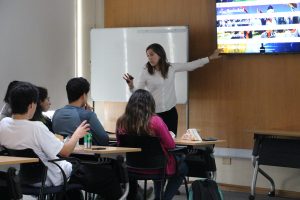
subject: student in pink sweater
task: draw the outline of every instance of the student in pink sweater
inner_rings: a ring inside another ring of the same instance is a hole
[[[176,172],[176,158],[172,155],[168,154],[167,150],[175,148],[175,144],[173,139],[170,134],[168,128],[164,122],[160,117],[155,114],[155,102],[151,94],[147,90],[139,89],[134,92],[130,98],[126,107],[125,112],[117,121],[116,130],[118,141],[118,135],[130,133],[140,135],[149,134],[149,135],[158,137],[165,153],[167,155],[168,159],[166,174],[171,177],[168,181],[164,195],[164,200],[171,200],[176,193],[178,189],[182,183],[183,177],[187,172],[187,167],[185,162],[181,162],[180,171]],[[130,190],[129,194],[128,199],[135,199],[134,194],[135,196],[137,185],[137,181],[130,181]],[[154,181],[155,199],[159,199],[160,189],[160,181]],[[145,174],[154,173],[153,171],[143,171]]]

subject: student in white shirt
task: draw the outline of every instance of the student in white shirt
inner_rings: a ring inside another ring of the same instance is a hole
[[[123,78],[125,79],[129,87],[132,92],[138,89],[146,89],[153,95],[156,105],[156,113],[161,117],[168,127],[169,131],[172,131],[175,135],[177,134],[178,116],[176,108],[175,80],[175,73],[185,71],[192,71],[207,64],[211,60],[216,59],[221,57],[219,54],[219,50],[215,50],[209,57],[202,58],[191,62],[185,63],[169,63],[167,59],[165,51],[161,45],[156,43],[153,43],[146,48],[146,52],[148,59],[148,61],[140,74],[139,78],[137,82],[136,87],[133,83],[133,77],[129,74],[125,74]]]
[[[47,186],[55,186],[63,184],[63,177],[58,167],[47,161],[53,159],[57,159],[58,154],[65,157],[69,156],[73,151],[78,141],[90,130],[89,125],[84,121],[80,124],[66,143],[63,143],[56,138],[42,122],[38,121],[29,121],[33,116],[35,112],[38,100],[38,91],[36,87],[29,83],[22,82],[17,85],[11,90],[9,103],[12,110],[12,118],[8,117],[4,118],[0,123],[0,145],[10,149],[23,149],[30,148],[35,152],[44,164],[48,167],[46,183]],[[122,193],[120,186],[116,176],[112,169],[107,168],[100,165],[95,165],[91,166],[83,164],[77,165],[75,168],[70,162],[64,161],[60,161],[59,164],[69,179],[69,182],[74,183],[81,184],[84,189],[92,190],[96,193],[107,199],[118,200]],[[69,199],[80,199],[80,191],[76,191],[68,192]]]

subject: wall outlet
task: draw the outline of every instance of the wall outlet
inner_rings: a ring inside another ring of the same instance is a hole
[[[222,164],[225,165],[231,165],[231,158],[222,158]]]

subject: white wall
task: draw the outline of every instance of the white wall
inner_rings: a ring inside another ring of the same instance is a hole
[[[60,107],[67,103],[65,88],[67,80],[75,76],[75,20],[76,0],[0,0],[0,100],[0,107],[2,103],[8,83],[13,80],[19,80],[31,82],[37,85],[47,87],[50,95],[53,109]]]
[[[79,0],[82,4],[82,35],[82,61],[83,65],[82,72],[82,76],[89,80],[89,82],[91,78],[91,74],[90,70],[91,68],[90,59],[90,48],[91,50],[90,43],[90,32],[92,28],[100,28],[104,26],[104,0]],[[98,21],[97,18],[101,18]]]
[[[96,28],[103,28],[104,26],[104,0],[95,0],[96,2],[96,13],[95,18],[96,24]]]

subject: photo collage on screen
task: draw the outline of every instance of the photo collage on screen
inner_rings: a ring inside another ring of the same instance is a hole
[[[289,1],[283,0],[217,0],[216,7],[216,18],[217,34],[218,48],[222,48],[224,53],[293,53],[300,52],[300,0],[291,0]]]

